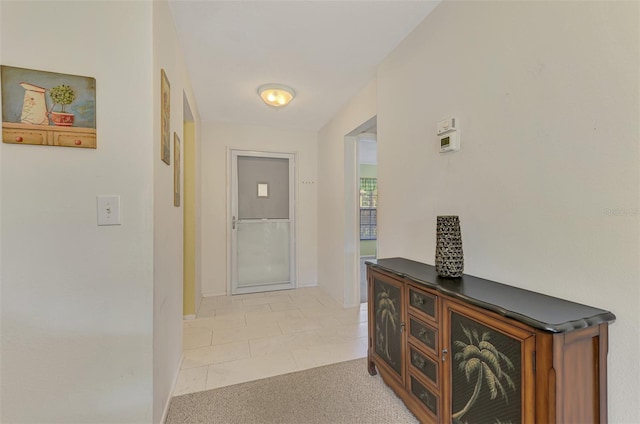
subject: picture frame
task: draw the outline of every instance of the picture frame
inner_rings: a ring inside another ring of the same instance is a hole
[[[96,78],[1,65],[0,69],[0,81],[2,96],[2,122],[3,142],[12,144],[53,146],[97,149],[96,108]]]
[[[161,160],[170,166],[171,147],[170,136],[170,84],[168,78],[164,69],[161,69]]]
[[[179,207],[181,202],[181,181],[180,177],[181,169],[181,141],[178,135],[174,131],[174,206]]]

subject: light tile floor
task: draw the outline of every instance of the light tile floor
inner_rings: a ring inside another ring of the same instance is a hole
[[[196,320],[184,321],[183,346],[184,359],[173,395],[190,393],[288,373],[324,365],[365,357],[367,352],[367,303],[362,304],[358,307],[346,309],[316,287],[274,292],[204,298],[201,303]]]

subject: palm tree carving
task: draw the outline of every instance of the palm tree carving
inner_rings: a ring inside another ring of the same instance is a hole
[[[384,353],[387,359],[391,362],[393,361],[389,353],[389,326],[394,334],[397,332],[397,325],[399,318],[393,299],[389,296],[390,292],[390,289],[383,289],[377,294],[377,301],[378,307],[376,313],[376,321],[380,327],[384,327],[384,336],[382,337],[378,337],[378,340],[382,339],[383,343]],[[382,328],[379,328],[379,334],[382,336]]]
[[[499,394],[508,404],[508,397],[505,385],[513,391],[517,390],[511,378],[505,371],[502,364],[506,365],[506,371],[514,371],[514,365],[506,355],[496,349],[490,341],[490,332],[485,332],[480,336],[474,328],[470,330],[461,325],[463,331],[468,340],[468,343],[458,340],[453,343],[460,351],[455,354],[454,359],[459,362],[458,370],[465,373],[466,378],[469,383],[473,374],[477,374],[475,387],[470,399],[462,409],[452,415],[453,419],[458,420],[468,412],[477,400],[484,382],[488,386],[491,400],[495,399]]]

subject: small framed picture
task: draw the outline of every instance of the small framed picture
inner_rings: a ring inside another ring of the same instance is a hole
[[[168,165],[170,165],[170,150],[171,146],[170,139],[170,84],[164,69],[161,69],[161,159]]]

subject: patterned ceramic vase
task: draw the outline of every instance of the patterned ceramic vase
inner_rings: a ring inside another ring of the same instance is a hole
[[[445,277],[458,277],[462,276],[464,266],[461,234],[459,216],[437,216],[437,224],[435,264],[438,275]]]

